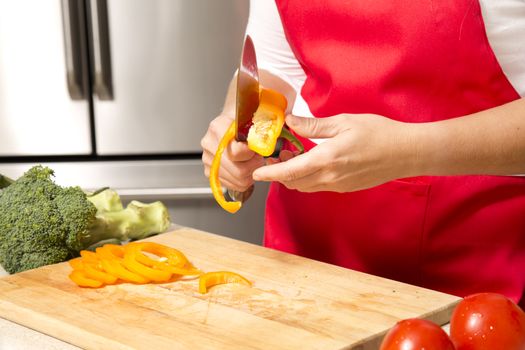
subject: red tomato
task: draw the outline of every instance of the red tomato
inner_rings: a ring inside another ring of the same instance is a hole
[[[455,309],[451,318],[450,331],[450,336],[457,350],[494,350],[498,349],[511,350],[525,350],[525,313],[514,303],[503,295],[492,293],[481,293],[468,296],[461,301]]]
[[[454,350],[454,346],[448,336],[439,326],[432,322],[421,319],[407,319],[398,322],[395,326],[391,328],[384,338],[379,350]]]

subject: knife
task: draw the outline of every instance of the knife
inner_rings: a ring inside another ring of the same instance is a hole
[[[238,71],[237,78],[235,123],[236,127],[236,141],[246,142],[249,130],[252,124],[253,115],[257,109],[259,104],[259,79],[255,49],[251,37],[247,35],[244,42]],[[253,184],[250,188],[243,192],[228,189],[228,194],[232,200],[244,202],[250,197],[254,189]]]

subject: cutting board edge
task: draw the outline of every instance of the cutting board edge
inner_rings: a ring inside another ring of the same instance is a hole
[[[461,297],[457,297],[457,300],[449,304],[437,309],[430,312],[425,313],[417,317],[423,319],[431,321],[441,326],[442,326],[450,322],[450,319],[453,311],[457,305],[462,299]],[[370,336],[361,340],[356,343],[346,346],[337,350],[377,350],[380,346],[383,338],[389,330],[390,328],[385,329],[385,330]]]

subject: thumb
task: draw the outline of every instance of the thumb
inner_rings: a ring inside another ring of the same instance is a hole
[[[286,124],[294,131],[301,136],[308,138],[328,138],[333,137],[340,133],[343,129],[343,120],[340,115],[325,118],[305,117],[300,117],[292,115],[288,115],[286,118]]]

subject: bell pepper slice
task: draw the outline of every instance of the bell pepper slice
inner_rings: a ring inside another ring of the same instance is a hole
[[[227,130],[220,142],[217,150],[214,156],[210,170],[210,174],[209,178],[211,190],[214,197],[217,202],[223,209],[232,214],[236,212],[241,208],[242,204],[240,201],[227,201],[222,190],[222,186],[219,179],[219,174],[220,164],[223,152],[227,147],[230,142],[234,139],[235,135],[235,122],[234,120]]]
[[[284,115],[287,105],[287,100],[283,95],[276,91],[270,89],[262,88],[260,94],[260,102],[258,108],[254,114],[252,119],[253,125],[250,127],[247,140],[249,148],[260,155],[267,157],[271,156],[275,150],[278,138],[283,138],[289,141],[300,153],[304,153],[304,147],[300,141],[284,126]]]
[[[252,125],[249,130],[247,140],[249,148],[255,152],[265,157],[270,156],[274,152],[277,140],[280,136],[284,123],[284,115],[287,105],[286,98],[281,94],[273,90],[263,88],[260,93],[260,100],[259,105],[252,119]]]
[[[81,250],[80,253],[81,258],[82,256],[83,261],[89,261],[94,263],[99,261],[99,258],[96,253],[91,251],[85,250]]]
[[[139,274],[133,272],[124,267],[121,261],[113,260],[103,260],[102,264],[104,268],[107,272],[112,274],[116,276],[120,279],[124,281],[139,284],[143,284],[151,282],[149,279]]]
[[[133,272],[129,270],[123,265],[124,255],[124,248],[121,246],[110,244],[108,244],[96,249],[96,254],[101,256],[101,263],[103,268],[106,272],[123,280],[123,281],[135,283],[140,284],[144,284],[150,282],[149,279],[139,274]]]
[[[208,289],[216,285],[230,283],[236,283],[243,284],[249,286],[253,284],[242,276],[236,273],[228,271],[216,271],[214,272],[210,272],[203,274],[199,277],[199,291],[202,295],[208,293]]]
[[[161,257],[165,258],[168,263],[173,266],[183,267],[191,264],[185,255],[180,250],[152,242],[138,242],[128,244],[125,248],[126,252],[131,251],[138,252],[137,256],[137,260],[148,266],[158,266],[165,265],[166,262],[152,259],[141,252],[146,252]]]
[[[115,284],[118,278],[115,276],[106,272],[103,268],[100,260],[92,256],[88,258],[80,258],[70,259],[69,264],[76,270],[81,270],[84,274],[88,278],[102,282],[105,284]]]
[[[137,251],[131,251],[126,253],[123,262],[123,264],[126,268],[135,273],[147,278],[152,281],[157,282],[166,282],[171,278],[172,274],[171,272],[164,270],[157,269],[149,267],[136,260]]]
[[[101,281],[92,279],[86,276],[84,271],[75,269],[69,274],[69,277],[73,282],[79,286],[83,287],[87,287],[96,288],[100,287],[104,284]]]
[[[81,256],[76,258],[68,260],[68,264],[75,270],[83,270],[84,266],[83,265]]]
[[[123,259],[124,257],[125,250],[123,246],[112,244],[105,244],[104,246],[96,248],[96,255],[101,257],[99,258],[104,259],[117,259],[115,260]]]
[[[152,242],[142,242],[138,243],[131,243],[126,246],[126,255],[129,253],[134,255],[135,260],[146,266],[170,272],[170,273],[180,275],[195,275],[203,273],[198,269],[196,269],[182,252],[174,248]],[[143,252],[149,253],[165,259],[166,260],[156,260],[146,256]]]

